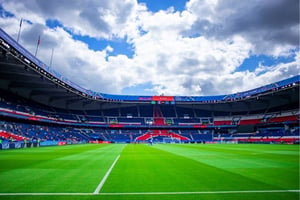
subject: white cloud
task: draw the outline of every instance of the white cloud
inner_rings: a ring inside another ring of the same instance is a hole
[[[174,95],[212,95],[232,93],[250,89],[286,78],[291,76],[299,71],[299,53],[296,54],[296,61],[284,64],[279,64],[269,67],[260,65],[253,72],[247,71],[236,72],[236,70],[250,55],[261,52],[275,56],[284,56],[290,54],[290,49],[296,47],[290,42],[285,42],[269,40],[260,45],[263,36],[255,37],[256,32],[252,30],[246,34],[241,30],[232,29],[230,33],[224,26],[229,26],[236,28],[239,21],[234,17],[239,16],[246,17],[248,12],[253,11],[253,5],[248,8],[244,7],[249,4],[245,1],[232,1],[210,0],[190,0],[186,6],[186,10],[178,12],[173,9],[156,12],[148,11],[144,4],[139,4],[134,0],[90,1],[86,2],[76,1],[72,4],[65,0],[41,1],[29,0],[25,1],[3,0],[3,8],[17,15],[12,18],[0,18],[0,26],[11,35],[16,38],[20,18],[26,16],[32,23],[23,23],[20,43],[34,53],[38,35],[41,35],[42,39],[38,55],[40,59],[49,64],[52,48],[54,48],[53,68],[63,75],[85,88],[106,93],[121,93],[123,88],[130,87],[145,83],[150,83],[155,86],[150,90],[157,94]],[[127,38],[134,48],[134,55],[130,58],[124,55],[110,56],[115,49],[108,45],[100,51],[91,50],[86,43],[75,39],[64,28],[49,29],[45,24],[47,19],[54,19],[60,21],[64,27],[76,33],[97,38]],[[294,24],[289,27],[295,32],[299,24]],[[285,32],[275,33],[273,38],[281,36]],[[260,26],[256,18],[251,23]],[[263,34],[267,33],[266,29],[257,32]],[[267,4],[261,6],[266,10]],[[227,22],[230,18],[234,22]],[[266,46],[273,47],[266,50]],[[276,0],[281,4],[281,0]],[[92,12],[87,8],[92,8]]]
[[[291,48],[295,48],[299,43],[299,0],[263,0],[254,0],[250,2],[237,0],[216,0],[212,1],[208,0],[190,0],[187,4],[187,10],[197,17],[194,23],[188,31],[191,34],[199,33],[211,38],[215,38],[219,40],[223,40],[238,35],[244,38],[253,45],[252,52],[258,54],[278,55]]]
[[[114,35],[123,37],[130,30],[130,26],[135,19],[138,5],[135,0],[122,0],[124,1],[115,0],[105,1],[91,0],[87,2],[83,1],[73,1],[72,3],[68,0],[37,1],[33,0],[20,1],[14,0],[4,0],[3,5],[4,9],[8,10],[16,15],[17,19],[25,18],[29,20],[33,23],[37,23],[44,24],[46,19],[55,19],[62,23],[67,28],[77,34],[83,35],[87,35],[98,38],[104,37],[105,38],[112,38]]]

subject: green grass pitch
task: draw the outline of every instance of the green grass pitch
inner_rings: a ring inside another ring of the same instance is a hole
[[[5,150],[0,151],[0,199],[8,200],[13,199],[27,200],[46,199],[73,200],[100,199],[106,200],[125,199],[155,199],[164,200],[168,199],[197,200],[201,199],[208,200],[226,199],[235,200],[239,199],[246,200],[250,199],[277,200],[299,200],[299,145],[223,144],[156,144],[152,146],[145,144],[89,144],[81,145]]]

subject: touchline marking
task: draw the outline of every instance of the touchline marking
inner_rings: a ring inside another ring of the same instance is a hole
[[[101,193],[98,195],[174,195],[178,194],[182,195],[187,194],[229,194],[248,193],[282,193],[287,192],[291,193],[295,192],[300,192],[300,190],[249,190],[247,191],[204,191],[186,192],[137,192],[119,193]]]
[[[0,196],[87,196],[94,195],[111,196],[132,195],[178,195],[199,194],[229,194],[250,193],[299,193],[300,191],[300,190],[247,190],[243,191],[209,191],[179,192],[139,192],[109,193],[0,193]]]
[[[92,193],[0,193],[0,196],[78,196],[82,195],[84,196],[91,195],[95,195]]]
[[[108,177],[112,170],[118,160],[120,156],[121,155],[118,155],[109,169],[106,173],[105,175],[95,190],[93,194],[98,194],[103,186]]]

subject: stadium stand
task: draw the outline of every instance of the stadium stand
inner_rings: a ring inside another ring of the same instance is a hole
[[[1,52],[0,59],[0,136],[3,141],[1,148],[71,144],[108,142],[112,143],[119,142],[177,142],[200,143],[236,142],[259,143],[299,143],[299,75],[247,91],[227,95],[209,96],[144,96],[103,94],[84,89],[59,74],[32,55],[0,28],[0,48]]]

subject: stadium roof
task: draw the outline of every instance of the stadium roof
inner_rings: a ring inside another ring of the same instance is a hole
[[[234,110],[239,111],[256,110],[260,110],[288,105],[299,104],[299,75],[294,77],[247,91],[228,95],[208,96],[136,96],[116,95],[97,93],[83,88],[66,79],[39,60],[31,54],[8,35],[0,28],[1,45],[2,51],[0,59],[0,88],[42,104],[65,109],[77,109],[81,110],[88,109],[106,109],[123,106],[134,106],[138,104],[146,104],[155,103],[182,106],[196,106],[200,109],[226,111]]]

